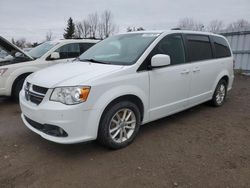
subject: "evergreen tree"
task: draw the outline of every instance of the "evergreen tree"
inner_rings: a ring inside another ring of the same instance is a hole
[[[75,34],[75,25],[72,18],[70,17],[68,20],[67,28],[65,29],[65,33],[63,35],[65,39],[70,39],[74,38]]]

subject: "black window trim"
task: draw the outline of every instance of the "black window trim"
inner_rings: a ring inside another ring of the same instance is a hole
[[[214,43],[213,36],[209,35],[209,37],[212,48],[213,59],[216,59],[216,54],[215,47]]]

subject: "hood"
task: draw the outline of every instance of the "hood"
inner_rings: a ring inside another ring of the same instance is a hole
[[[51,88],[63,86],[75,86],[85,84],[90,80],[96,78],[100,76],[104,76],[110,73],[123,68],[123,66],[93,63],[85,62],[73,62],[69,63],[63,63],[43,69],[32,74],[27,78],[27,81],[35,85],[41,86],[42,87]]]
[[[4,38],[0,36],[0,47],[10,54],[13,52],[16,52],[14,53],[18,52],[22,54],[31,60],[34,60],[31,56],[26,53],[19,48],[13,44],[9,42],[9,41]]]

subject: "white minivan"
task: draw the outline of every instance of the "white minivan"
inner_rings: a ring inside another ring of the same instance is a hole
[[[72,60],[80,55],[96,43],[100,41],[94,40],[85,39],[57,40],[45,42],[38,46],[26,52],[22,50],[5,39],[0,36],[0,50],[1,54],[7,54],[0,58],[0,96],[13,96],[14,99],[18,100],[20,90],[22,89],[23,83],[26,77],[30,74],[36,71],[41,69],[58,63],[64,63]]]
[[[234,77],[233,68],[233,56],[227,40],[222,36],[210,33],[175,30],[168,31],[147,31],[122,34],[110,37],[95,45],[80,56],[78,61],[66,64],[60,64],[37,72],[27,77],[23,88],[20,94],[20,102],[22,113],[21,117],[27,127],[44,138],[57,143],[69,144],[98,139],[100,143],[110,148],[116,149],[124,147],[133,141],[141,125],[178,112],[207,101],[211,101],[214,106],[220,106],[224,103],[227,93],[232,87]]]

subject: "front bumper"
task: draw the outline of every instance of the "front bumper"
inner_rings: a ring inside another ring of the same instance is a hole
[[[24,123],[29,129],[38,134],[42,137],[48,140],[58,143],[65,144],[69,144],[83,142],[96,139],[97,135],[98,127],[98,122],[96,116],[96,112],[94,109],[88,110],[84,110],[84,103],[77,105],[65,105],[57,102],[49,101],[48,96],[44,98],[42,103],[38,105],[26,100],[24,96],[24,92],[22,90],[20,93],[20,105],[22,113],[21,117]],[[42,131],[33,127],[27,120],[27,118],[38,123],[42,125],[53,125],[63,129],[67,133],[67,137],[61,137],[49,135]]]
[[[7,78],[2,76],[0,76],[0,96],[10,96],[11,94],[11,87],[7,87],[10,86],[11,86],[11,84],[7,84]]]
[[[0,88],[0,96],[5,96],[6,94],[6,90],[4,88]]]

